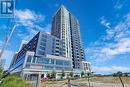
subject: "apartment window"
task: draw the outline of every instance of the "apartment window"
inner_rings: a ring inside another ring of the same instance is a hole
[[[45,50],[45,47],[41,46],[40,47],[41,50]]]
[[[49,64],[54,64],[54,59],[49,59]]]
[[[59,42],[58,38],[56,41]]]
[[[45,42],[41,42],[40,45],[45,46],[46,46],[46,43]]]
[[[56,60],[56,65],[63,65],[63,61],[61,60]]]
[[[44,35],[43,33],[42,37],[47,38],[47,35]]]
[[[64,52],[60,52],[60,55],[64,54],[62,53]]]
[[[40,57],[38,58],[37,59],[37,63],[43,63],[43,59]]]
[[[71,68],[69,67],[64,67],[64,70],[71,70]]]
[[[63,67],[58,67],[60,66],[56,67],[55,66],[56,70],[63,70]]]
[[[56,45],[59,45],[59,43],[56,43]]]
[[[32,63],[35,63],[36,59],[36,57],[33,57],[33,59]]]
[[[44,38],[42,38],[41,41],[46,42],[46,39]]]
[[[48,70],[51,70],[55,67],[51,66],[44,66],[44,68]]]
[[[35,46],[36,42],[35,40],[33,44],[34,44]]]
[[[71,63],[68,61],[64,61],[64,65],[67,66],[71,66]]]
[[[56,47],[56,49],[59,49],[59,47]]]
[[[39,55],[45,55],[45,52],[40,50],[38,52]]]
[[[32,47],[35,48],[35,46]]]
[[[79,53],[77,53],[77,56],[79,56]]]
[[[54,51],[57,53],[59,53],[59,50]]]
[[[59,56],[59,54],[55,54],[55,56]]]
[[[43,59],[43,64],[49,64],[49,59]]]
[[[32,58],[32,56],[28,56],[27,61],[28,62],[30,63]]]

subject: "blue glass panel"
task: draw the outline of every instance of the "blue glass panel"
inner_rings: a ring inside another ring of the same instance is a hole
[[[27,62],[31,62],[32,56],[28,56],[27,61]]]
[[[45,55],[45,51],[41,50],[38,50],[38,54],[41,55]]]
[[[56,66],[55,69],[58,70],[63,70],[63,67]]]
[[[39,57],[37,59],[37,63],[41,63],[42,64],[43,63],[43,59]]]
[[[64,67],[64,70],[69,70],[67,71],[71,70],[71,67]]]
[[[56,60],[56,65],[63,65],[63,60]]]
[[[64,61],[64,65],[67,66],[71,66],[71,65],[70,61]]]
[[[45,47],[43,46],[38,47],[42,50],[45,50]]]
[[[54,64],[54,60],[52,59],[39,57],[38,59],[37,57],[37,63],[44,64]]]
[[[47,70],[53,70],[54,68],[54,66],[45,66],[43,67]]]

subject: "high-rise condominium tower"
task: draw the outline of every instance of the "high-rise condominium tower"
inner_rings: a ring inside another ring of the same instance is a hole
[[[58,10],[54,16],[53,19],[52,23],[52,27],[51,34],[61,39],[62,39],[63,43],[63,49],[64,51],[63,56],[68,58],[72,58],[73,62],[73,68],[79,69],[80,67],[81,69],[81,61],[84,61],[85,59],[84,50],[83,50],[81,38],[80,33],[80,28],[79,23],[77,18],[75,17],[62,5]]]

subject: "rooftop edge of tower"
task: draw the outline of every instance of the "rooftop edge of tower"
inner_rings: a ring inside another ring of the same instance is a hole
[[[64,9],[68,11],[68,9],[62,4],[61,4],[57,11],[55,12],[53,16],[54,16],[58,13],[57,12],[59,12],[60,9]]]

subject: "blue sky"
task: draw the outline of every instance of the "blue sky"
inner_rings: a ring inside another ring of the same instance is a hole
[[[99,73],[107,74],[119,71],[125,72],[129,72],[130,70],[130,17],[130,4],[129,0],[97,0],[99,1],[93,0],[41,0],[16,0],[16,9],[15,13],[16,17],[15,21],[10,19],[0,18],[0,48],[1,50],[3,44],[11,29],[8,27],[11,26],[11,27],[15,24],[21,23],[16,28],[11,38],[6,50],[1,58],[6,59],[5,69],[6,67],[7,69],[13,56],[14,52],[18,51],[20,44],[22,40],[29,40],[39,31],[45,31],[49,33],[51,28],[52,17],[60,6],[62,4],[74,15],[79,19],[80,24],[81,38],[82,36],[83,45],[85,50],[86,58],[90,63],[91,61],[92,69],[93,71]]]

